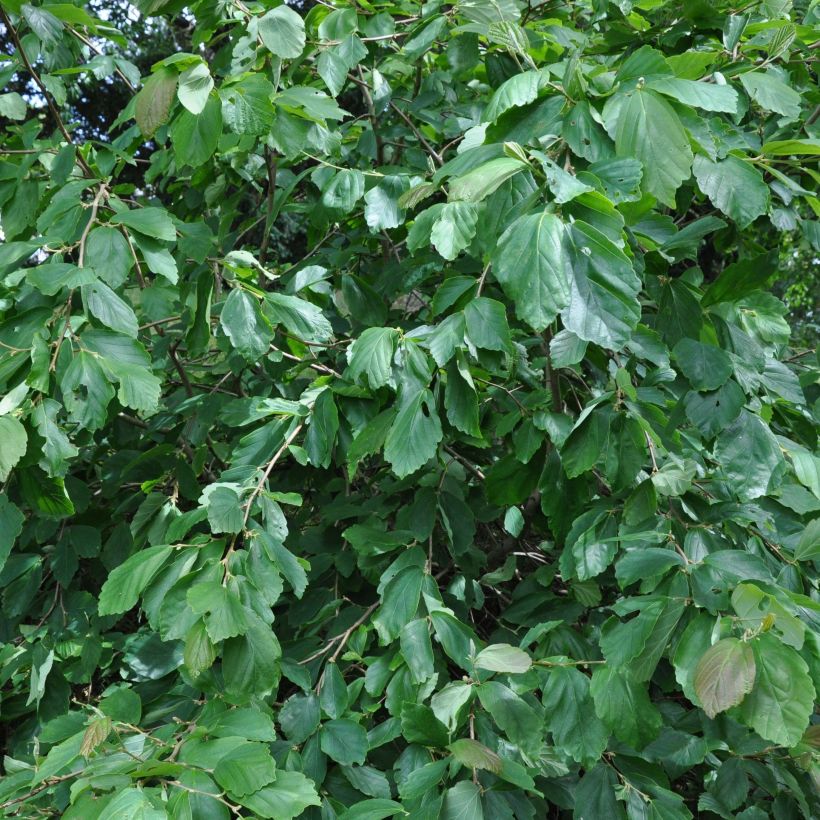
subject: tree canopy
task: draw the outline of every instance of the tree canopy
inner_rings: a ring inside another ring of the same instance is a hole
[[[3,0],[0,112],[0,722],[5,742],[0,810],[7,817],[121,818],[410,820],[796,818],[820,813],[816,692],[820,682],[820,457],[820,360],[789,327],[782,272],[820,252],[818,47],[820,4],[799,1],[529,0],[322,0],[312,7],[237,0],[139,0],[138,4]]]

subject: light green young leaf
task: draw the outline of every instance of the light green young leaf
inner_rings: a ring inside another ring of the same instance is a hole
[[[180,75],[177,93],[180,102],[192,115],[199,115],[205,107],[214,84],[208,67],[205,63],[199,62],[187,69]]]
[[[528,672],[532,665],[532,660],[528,654],[519,648],[506,644],[493,644],[482,650],[476,657],[474,663],[477,668],[495,672],[512,674]]]

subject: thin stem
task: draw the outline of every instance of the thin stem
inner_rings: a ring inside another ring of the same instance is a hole
[[[395,103],[391,101],[390,105],[393,109],[405,122],[419,140],[436,163],[440,166],[444,165],[444,160],[432,146],[412,121]]]
[[[243,521],[243,529],[246,528],[254,501],[261,491],[275,465],[302,429],[304,424],[300,422],[286,438],[282,445],[276,452],[266,467],[262,476],[245,504],[245,511]]]
[[[274,218],[274,204],[278,165],[278,158],[273,152],[266,148],[265,152],[268,178],[264,232],[260,246],[258,259],[260,266],[264,268],[266,260]],[[258,275],[258,283],[260,288],[264,288],[265,280],[264,274],[260,271]]]
[[[18,34],[2,6],[0,6],[0,15],[13,41],[22,61],[44,98],[56,124],[66,141],[71,145],[75,145],[50,94],[29,60],[23,48]],[[93,177],[94,175],[82,155],[78,151],[77,156],[78,162],[87,176]]]

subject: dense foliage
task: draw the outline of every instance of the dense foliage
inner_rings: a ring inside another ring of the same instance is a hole
[[[817,53],[820,5],[777,0],[750,3],[601,0],[324,1],[300,12],[275,2],[143,0],[123,18],[123,3],[4,3],[0,151],[0,722],[5,740],[0,812],[9,817],[122,818],[518,818],[800,818],[820,813],[815,692],[820,683],[820,460],[817,454],[820,371],[816,352],[791,344],[785,305],[773,295],[784,256],[813,263],[819,250]],[[117,19],[169,50],[141,74]],[[83,124],[76,106],[98,87],[126,106]]]

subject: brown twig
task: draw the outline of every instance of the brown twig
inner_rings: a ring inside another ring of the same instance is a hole
[[[370,605],[360,617],[355,621],[353,625],[341,633],[329,639],[326,643],[324,647],[312,655],[299,662],[300,665],[304,665],[320,657],[328,652],[332,647],[338,643],[338,645],[333,655],[329,658],[329,662],[335,662],[353,631],[361,625],[375,610],[379,606],[379,602]]]
[[[42,94],[56,124],[66,141],[71,145],[75,145],[50,94],[29,60],[23,48],[17,32],[12,25],[10,19],[1,5],[0,8],[0,15],[24,65]],[[78,151],[77,156],[78,162],[87,176],[94,177],[90,167]]]
[[[264,234],[260,245],[258,261],[261,267],[265,266],[266,260],[274,218],[274,210],[275,194],[278,166],[278,158],[273,152],[266,148],[265,152],[268,180],[266,196],[266,210],[264,230]],[[258,284],[260,288],[264,288],[265,280],[264,274],[260,271],[258,275]]]
[[[266,467],[262,476],[245,504],[245,511],[243,521],[243,529],[247,526],[254,500],[259,495],[273,468],[284,453],[302,429],[304,424],[300,422],[286,438],[282,445],[276,452]]]
[[[444,165],[444,160],[427,140],[421,132],[412,121],[395,103],[391,101],[390,105],[393,109],[405,122],[426,149],[428,153],[439,166]]]

